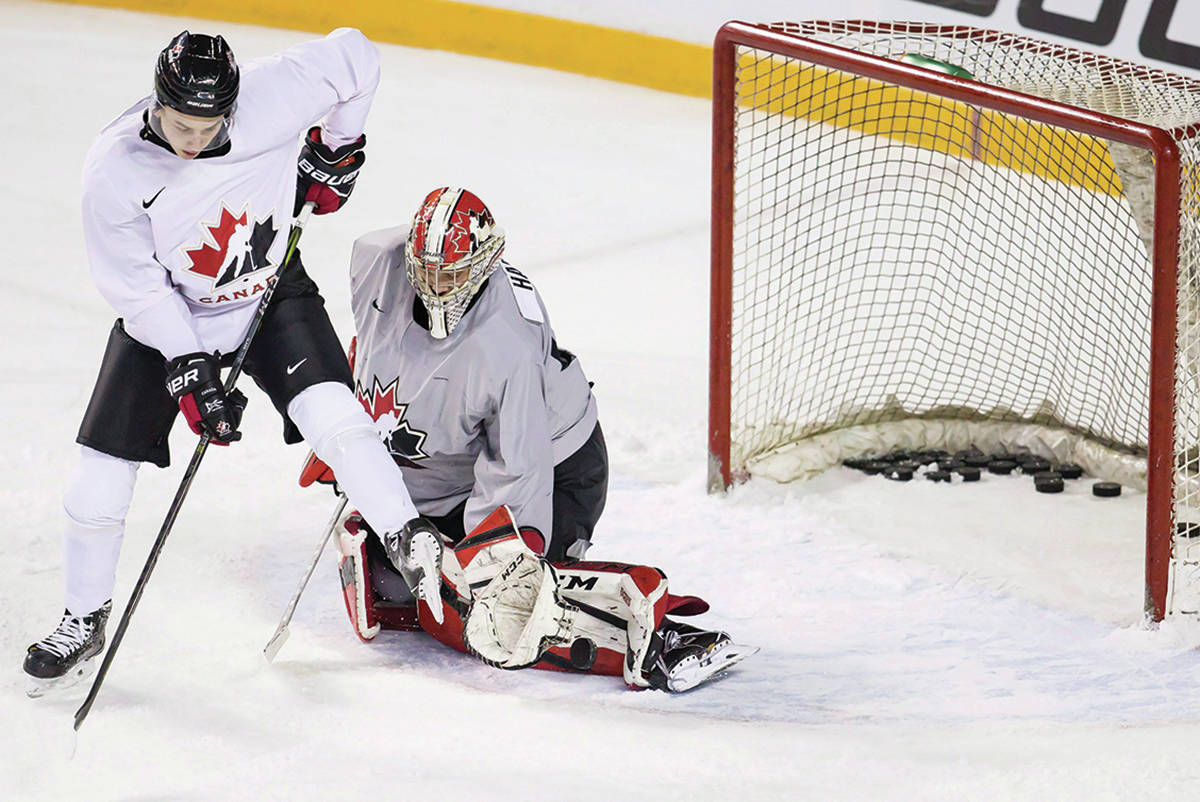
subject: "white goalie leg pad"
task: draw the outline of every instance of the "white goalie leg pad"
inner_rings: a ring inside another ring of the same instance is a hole
[[[510,561],[488,585],[476,594],[463,626],[463,640],[467,650],[494,666],[507,669],[524,668],[537,662],[548,647],[571,642],[576,609],[562,601],[557,592],[557,578],[553,567],[527,549]]]

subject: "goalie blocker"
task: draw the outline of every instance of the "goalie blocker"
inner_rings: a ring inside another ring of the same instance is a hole
[[[364,642],[373,639],[381,629],[423,629],[440,642],[503,669],[533,668],[621,676],[629,687],[681,691],[695,687],[758,650],[735,645],[725,633],[700,629],[665,617],[697,615],[709,609],[703,599],[670,595],[664,573],[652,567],[610,562],[547,562],[538,555],[543,543],[535,531],[518,532],[507,507],[499,507],[457,546],[444,545],[439,555],[441,596],[432,608],[423,598],[417,603],[389,555],[356,514],[345,516],[339,535],[340,573],[347,610],[356,633]],[[408,577],[415,588],[421,577]]]

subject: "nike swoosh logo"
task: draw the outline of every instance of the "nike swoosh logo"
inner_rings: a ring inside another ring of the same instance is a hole
[[[288,367],[286,371],[288,375],[292,375],[303,363],[307,361],[306,357],[295,364]]]
[[[165,189],[165,185],[153,196],[147,201],[145,200],[142,201],[142,205],[144,209],[148,209],[157,199]]]
[[[371,301],[371,306],[379,312],[384,314],[384,310],[378,305],[378,299],[376,298]]]

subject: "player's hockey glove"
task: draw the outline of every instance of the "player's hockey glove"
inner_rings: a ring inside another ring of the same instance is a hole
[[[319,215],[334,212],[346,203],[354,187],[359,171],[365,162],[365,133],[353,142],[332,150],[321,141],[321,129],[315,125],[307,133],[304,144],[299,156],[298,167],[299,172],[294,214],[298,214],[303,203],[311,201],[316,203],[314,213]]]
[[[248,399],[237,389],[227,396],[220,378],[219,362],[213,354],[200,352],[181,356],[169,362],[166,388],[178,404],[193,432],[197,434],[207,433],[216,445],[226,445],[241,439],[241,433],[237,431]]]

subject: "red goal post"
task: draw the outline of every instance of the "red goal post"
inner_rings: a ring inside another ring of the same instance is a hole
[[[850,457],[895,447],[964,448],[980,440],[1082,462],[1089,471],[1146,487],[1146,613],[1161,621],[1183,564],[1200,579],[1200,552],[1193,561],[1175,527],[1200,520],[1200,147],[1200,81],[1000,31],[914,23],[832,22],[753,24],[730,22],[717,33],[714,49],[709,454],[710,490],[760,474],[783,480],[808,476]],[[971,79],[899,60],[913,54],[969,71]]]

